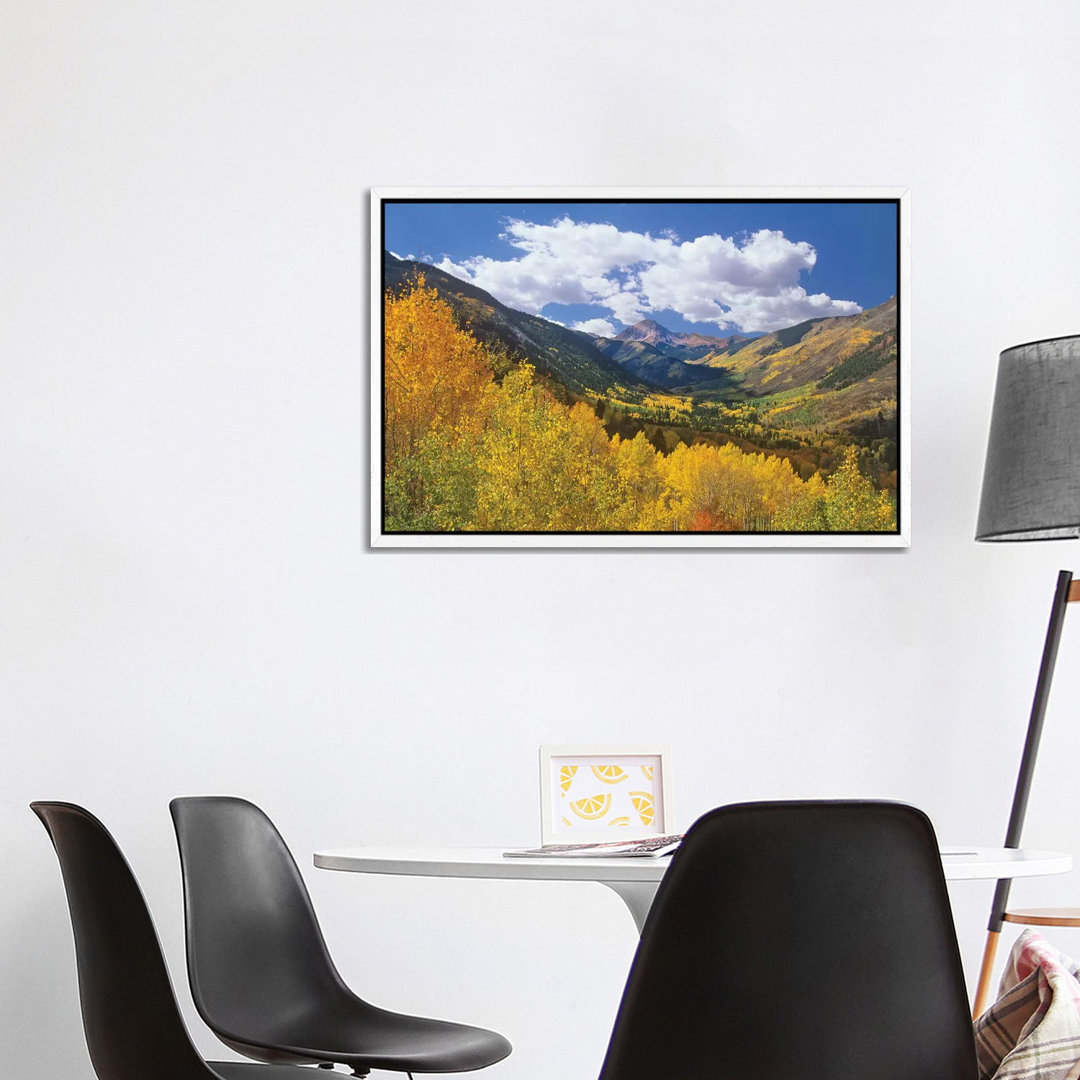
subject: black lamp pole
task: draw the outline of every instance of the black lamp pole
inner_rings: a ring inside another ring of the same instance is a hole
[[[1067,606],[1070,599],[1080,598],[1080,594],[1071,597],[1073,574],[1063,569],[1059,573],[1045,642],[1004,844],[1007,849],[1019,847],[1042,731],[1043,723]],[[986,942],[973,1011],[976,1017],[984,1011],[1000,934],[1004,920],[1012,879],[1006,878],[997,881],[992,903]]]

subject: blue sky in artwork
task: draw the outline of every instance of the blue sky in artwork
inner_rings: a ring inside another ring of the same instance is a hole
[[[490,292],[508,306],[607,336],[642,318],[651,318],[676,331],[763,333],[813,317],[855,314],[897,294],[897,206],[894,201],[586,202],[427,201],[407,200],[384,202],[384,247],[400,256],[435,265]]]

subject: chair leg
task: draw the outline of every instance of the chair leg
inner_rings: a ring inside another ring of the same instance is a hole
[[[1001,931],[988,931],[973,1009],[973,1019],[978,1019],[987,1008],[991,981],[996,953]]]

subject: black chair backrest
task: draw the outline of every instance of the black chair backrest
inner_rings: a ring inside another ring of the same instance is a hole
[[[927,816],[909,806],[878,802],[782,802],[726,806],[706,814],[689,831],[663,881],[647,920],[610,1042],[600,1080],[876,1080],[975,1080],[977,1069],[964,980],[937,842]]]
[[[140,890],[125,859],[106,828],[86,810],[68,803],[36,802],[30,805],[49,833],[60,862],[74,934],[81,1005],[87,1044],[96,1073],[104,1080],[220,1080],[197,1053],[182,1022],[156,931]]]
[[[244,1042],[263,1036],[271,1042],[281,1038],[278,1029],[284,1018],[324,1008],[350,994],[330,958],[305,885],[293,857],[274,825],[256,805],[236,797],[175,798],[170,804],[180,852],[184,886],[188,972],[193,998],[200,1015],[218,1034]]]

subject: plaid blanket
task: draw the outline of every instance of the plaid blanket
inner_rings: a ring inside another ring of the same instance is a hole
[[[1028,929],[1020,935],[1013,947],[1000,983],[998,1000],[976,1021],[975,1030],[980,1080],[1080,1080],[1080,965],[1051,947],[1038,932]]]

